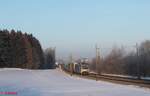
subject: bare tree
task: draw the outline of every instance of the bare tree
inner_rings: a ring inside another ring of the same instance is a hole
[[[123,74],[124,72],[124,65],[123,60],[124,56],[123,58],[124,54],[124,52],[123,48],[120,48],[114,47],[110,53],[109,55],[104,58],[103,67],[104,65],[103,71],[104,73],[119,74]]]

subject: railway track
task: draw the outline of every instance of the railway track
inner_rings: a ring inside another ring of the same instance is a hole
[[[130,85],[137,85],[135,86],[150,88],[150,80],[139,79],[135,78],[124,77],[114,76],[106,75],[102,75],[94,73],[89,73],[89,75],[82,75],[74,73],[71,75],[77,76],[83,78],[92,79],[98,81],[99,80],[106,81],[119,84]],[[66,71],[64,70],[66,73],[71,74],[69,71]]]
[[[135,78],[123,77],[116,76],[104,75],[93,74],[93,72],[91,75],[91,73],[87,76],[99,79],[105,79],[119,81],[128,82],[138,84],[145,84],[150,86],[150,80],[139,79]]]

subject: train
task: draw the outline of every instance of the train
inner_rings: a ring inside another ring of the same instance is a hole
[[[63,65],[63,69],[66,71],[77,74],[86,75],[90,74],[89,73],[89,63],[85,62],[72,62],[74,63],[65,64]]]
[[[74,63],[73,66],[74,64],[73,68],[73,72],[79,74],[84,75],[88,75],[89,73],[89,64],[85,63]]]

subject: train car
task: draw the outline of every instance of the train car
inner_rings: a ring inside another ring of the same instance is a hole
[[[74,68],[73,69],[74,73],[81,74],[81,67],[79,63],[74,63]]]
[[[80,71],[81,75],[88,75],[89,73],[89,64],[85,63],[81,63],[81,70]]]
[[[88,75],[89,73],[89,64],[85,62],[78,62],[80,63],[75,62],[71,64],[64,64],[64,70],[70,72],[77,73],[75,74]]]
[[[74,63],[74,65],[73,72],[79,74],[84,75],[88,75],[89,73],[89,64],[85,63]]]
[[[64,64],[64,70],[69,72],[70,70],[70,64]]]

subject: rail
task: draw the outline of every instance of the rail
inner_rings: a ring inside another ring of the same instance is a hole
[[[90,73],[87,75],[82,75],[74,73],[73,74],[74,76],[78,76],[82,78],[84,78],[93,79],[97,81],[100,80],[107,81],[120,84],[129,85],[134,85],[142,87],[150,88],[150,80],[141,79],[126,77],[114,76],[106,75],[102,75],[94,73]],[[71,74],[69,70],[65,70],[63,67],[62,70],[69,74]]]

